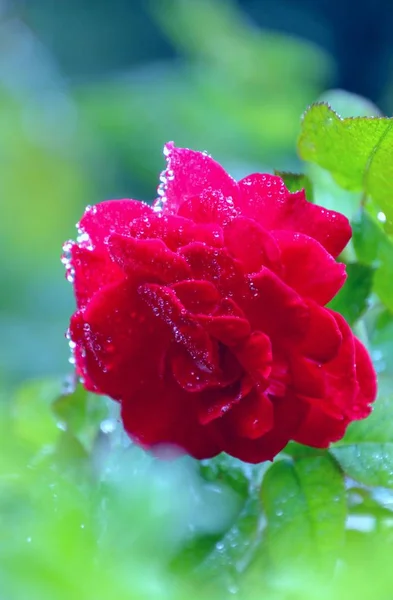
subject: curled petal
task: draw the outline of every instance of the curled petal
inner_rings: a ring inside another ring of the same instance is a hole
[[[251,392],[253,386],[251,380],[246,376],[241,379],[236,385],[229,386],[221,390],[212,390],[207,393],[201,394],[199,400],[199,405],[198,418],[200,423],[204,425],[211,423],[215,420],[219,420],[222,417]]]
[[[272,401],[265,395],[258,392],[254,388],[243,400],[231,408],[226,417],[227,426],[231,428],[232,434],[238,437],[252,440],[256,440],[271,430],[274,424],[274,411]]]
[[[175,293],[171,288],[154,284],[145,284],[139,286],[138,291],[139,295],[150,309],[152,314],[162,323],[166,326],[168,332],[170,332],[172,340],[187,350],[191,357],[194,361],[197,368],[208,373],[214,372],[218,367],[218,349],[202,326],[188,313],[180,302]]]
[[[168,248],[175,251],[180,247],[196,241],[204,243],[213,246],[223,246],[223,235],[222,228],[218,225],[214,223],[196,223],[189,219],[176,215],[157,213],[142,216],[131,223],[129,231],[130,236],[143,239],[150,238],[158,238],[164,241]]]
[[[191,273],[190,268],[184,258],[169,249],[161,239],[152,239],[140,240],[116,234],[112,234],[109,238],[107,243],[111,257],[124,271],[128,275],[140,275],[145,279],[150,278],[167,283],[189,277]]]
[[[249,277],[249,294],[245,296],[243,309],[249,318],[253,329],[259,330],[265,333],[277,343],[286,344],[289,340],[300,339],[306,331],[309,323],[309,308],[303,299],[291,288],[284,283],[280,278],[267,268],[263,268],[260,272]]]
[[[235,347],[251,334],[250,325],[244,314],[232,299],[227,298],[222,300],[220,304],[212,314],[208,315],[198,315],[198,321],[206,330],[210,335],[229,347]]]
[[[201,243],[196,242],[183,247],[179,252],[185,259],[190,266],[194,278],[209,281],[215,285],[221,294],[230,296],[234,295],[243,294],[245,285],[245,279],[239,262],[232,258],[229,254],[226,249],[220,249],[207,246]]]
[[[242,375],[242,370],[234,355],[225,349],[220,357],[218,366],[214,371],[207,373],[206,370],[200,370],[191,356],[186,350],[180,347],[176,347],[171,353],[170,363],[173,375],[178,384],[185,390],[189,392],[200,392],[204,390],[218,388],[226,388],[236,382]],[[233,392],[230,393],[234,396]]]
[[[309,358],[321,363],[325,363],[333,359],[337,354],[341,345],[343,338],[340,328],[334,316],[329,310],[319,306],[313,302],[308,302],[309,316],[308,326],[303,338],[292,351],[296,354],[299,353]]]
[[[346,279],[345,264],[337,263],[319,242],[307,235],[285,231],[277,231],[274,236],[281,251],[281,258],[283,266],[283,278],[285,282],[303,296],[310,298],[319,304],[325,305],[334,297],[343,285]]]
[[[287,444],[293,437],[298,429],[308,409],[307,405],[289,394],[284,397],[280,398],[275,397],[272,401],[273,411],[273,426],[263,435],[255,439],[238,436],[233,430],[233,418],[230,417],[231,410],[216,422],[222,436],[222,449],[229,454],[247,462],[253,463],[257,463],[268,460],[272,460]]]
[[[311,401],[317,400],[322,405],[325,398],[325,379],[322,364],[306,358],[298,354],[291,355],[290,362],[291,384],[291,389],[295,391],[297,395],[307,398]],[[337,414],[337,408],[335,411],[334,406],[329,407],[329,403],[327,401],[327,411]]]
[[[341,214],[311,203],[306,200],[304,191],[289,193],[280,177],[261,174],[253,174],[239,181],[239,202],[237,206],[244,215],[255,219],[264,227],[270,230],[286,230],[303,233],[315,239],[333,256],[338,256],[347,244],[351,236],[351,229],[348,219]]]
[[[267,379],[271,373],[272,365],[272,349],[270,340],[268,336],[261,332],[255,331],[241,344],[235,349],[236,355],[239,362],[256,385],[267,387]]]
[[[360,419],[364,418],[370,414],[371,410],[370,404],[374,401],[377,393],[377,383],[376,374],[369,355],[363,344],[355,337],[354,339],[355,349],[355,362],[356,376],[359,386],[359,390],[355,399],[354,405],[352,408],[352,418],[356,419]]]
[[[201,195],[208,189],[227,198],[237,199],[238,189],[236,181],[231,178],[222,167],[207,154],[185,148],[176,148],[172,142],[165,145],[164,152],[167,162],[167,167],[161,177],[162,181],[160,192],[165,201],[163,208],[163,213],[178,213],[182,205],[190,199]]]
[[[342,337],[342,342],[338,351],[334,358],[324,365],[325,378],[326,384],[326,395],[334,405],[340,409],[343,415],[351,418],[352,407],[359,388],[356,375],[355,339],[351,330],[342,315],[329,310],[330,314],[334,317],[340,330]]]
[[[350,420],[342,416],[335,418],[333,415],[327,414],[323,407],[312,404],[309,408],[298,430],[293,438],[296,442],[313,447],[320,448],[326,448],[332,443],[341,439],[344,435]]]
[[[175,292],[180,301],[188,311],[197,314],[210,314],[216,310],[221,301],[221,297],[216,287],[210,282],[202,280],[189,279],[171,285],[171,287]]]
[[[233,256],[240,261],[246,273],[252,273],[260,271],[264,265],[276,272],[281,272],[280,251],[274,237],[259,224],[252,219],[242,217],[238,217],[230,221],[224,229],[224,237],[226,247]]]

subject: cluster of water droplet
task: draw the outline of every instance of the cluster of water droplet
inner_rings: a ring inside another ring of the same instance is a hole
[[[62,264],[65,266],[66,275],[66,279],[72,284],[74,283],[75,275],[75,269],[72,263],[72,251],[73,241],[68,241],[64,243],[62,248],[63,252],[61,259]]]
[[[168,181],[173,181],[174,177],[174,173],[170,166],[170,155],[172,146],[168,144],[164,146],[163,152],[166,159],[167,165],[166,169],[161,172],[159,177],[160,183],[157,189],[157,193],[158,197],[153,206],[153,210],[156,212],[160,212],[164,206],[167,200],[166,193]]]
[[[68,360],[70,364],[75,365],[75,353],[76,343],[71,339],[71,335],[70,330],[69,328],[66,333],[66,339],[68,340],[68,344],[70,349],[70,356]]]

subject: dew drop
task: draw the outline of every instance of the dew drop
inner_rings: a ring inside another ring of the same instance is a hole
[[[221,552],[222,551],[224,550],[224,543],[221,541],[220,541],[216,543],[216,549]]]
[[[100,430],[105,434],[109,434],[116,430],[116,423],[115,419],[107,418],[109,419],[104,419],[100,424]]]

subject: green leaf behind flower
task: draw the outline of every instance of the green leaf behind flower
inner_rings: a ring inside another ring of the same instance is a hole
[[[384,232],[381,227],[365,210],[361,210],[353,221],[353,243],[356,254],[360,262],[374,267],[375,271],[372,288],[386,307],[393,311],[393,290],[392,286],[393,278],[393,242]]]
[[[371,486],[384,486],[393,489],[393,383],[391,378],[379,377],[379,394],[372,413],[367,419],[355,422],[350,425],[344,438],[335,444],[331,451],[347,475],[363,484]]]
[[[374,118],[368,117],[342,118],[325,103],[311,105],[303,117],[301,132],[298,142],[298,151],[301,158],[315,163],[329,171],[342,187],[349,190],[362,190],[364,194],[370,196],[385,213],[389,221],[393,220],[393,204],[391,200],[393,193],[393,163],[391,159],[393,142],[393,120],[389,118],[378,117]]]
[[[308,176],[304,174],[297,174],[289,172],[279,171],[275,170],[274,174],[282,178],[287,188],[291,192],[296,192],[303,189],[305,190],[306,197],[311,203],[314,199],[313,188],[312,183]]]
[[[342,314],[351,326],[360,318],[367,308],[367,300],[372,290],[374,269],[367,265],[363,265],[359,263],[349,263],[346,270],[348,277],[343,287],[330,303],[329,308]]]
[[[334,460],[326,453],[319,456],[308,456],[295,461],[281,460],[274,463],[267,472],[262,484],[261,497],[267,519],[266,542],[268,546],[268,552],[275,564],[283,564],[290,559],[295,565],[298,560],[329,562],[336,558],[344,542],[344,527],[346,514],[345,493],[343,477]]]

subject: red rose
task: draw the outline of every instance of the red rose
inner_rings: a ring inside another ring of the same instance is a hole
[[[350,421],[367,417],[376,394],[376,378],[369,356],[342,316],[324,307],[345,283],[345,266],[334,261],[352,235],[347,218],[306,201],[304,192],[289,193],[280,177],[255,173],[236,183],[209,155],[168,145],[164,148],[168,163],[159,191],[160,197],[153,207],[133,200],[112,200],[88,208],[79,224],[79,241],[66,244],[68,278],[73,280],[78,309],[72,318],[69,332],[79,375],[88,389],[119,400],[125,429],[135,441],[147,448],[164,443],[175,444],[199,459],[225,452],[253,463],[273,458],[291,440],[322,448],[342,437]]]

